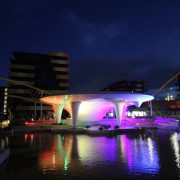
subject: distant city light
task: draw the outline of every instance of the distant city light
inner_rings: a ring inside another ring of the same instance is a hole
[[[167,87],[162,90],[156,95],[155,94],[155,99],[162,100],[170,101],[171,100],[175,100],[178,94],[177,87],[175,86],[171,86],[173,87]]]

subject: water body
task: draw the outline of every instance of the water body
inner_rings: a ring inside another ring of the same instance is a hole
[[[71,135],[67,134],[22,134],[10,136],[0,136],[1,146],[10,148],[10,155],[6,162],[0,166],[0,180],[30,180],[41,179],[45,180],[68,179],[165,179],[176,179],[180,178],[180,132],[160,130],[155,130],[148,134],[139,134],[108,136]]]

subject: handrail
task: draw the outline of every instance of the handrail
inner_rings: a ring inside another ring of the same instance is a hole
[[[156,91],[152,94],[154,96],[155,95],[165,87],[173,80],[178,76],[180,75],[180,72],[177,73],[171,78],[166,82]]]
[[[20,96],[12,95],[8,95],[8,97],[16,98],[21,99],[27,101],[38,103],[42,103],[38,100],[27,98]]]
[[[1,77],[0,76],[0,80],[6,81],[12,83],[25,86],[30,88],[33,89],[34,89],[42,93],[52,94],[52,93],[46,90],[41,89],[27,84],[23,83],[13,80]]]

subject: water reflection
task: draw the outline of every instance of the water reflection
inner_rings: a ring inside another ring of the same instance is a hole
[[[9,144],[9,138],[6,136],[0,136],[0,150],[3,149],[7,148]]]
[[[4,165],[8,158],[10,153],[8,146],[9,144],[9,140],[7,136],[0,136],[0,166]],[[1,178],[1,174],[0,176]]]
[[[34,137],[36,135],[32,134],[24,134],[24,139],[26,143],[29,142],[30,144],[31,147],[33,145]]]
[[[96,137],[82,136],[78,136],[78,150],[80,158],[80,160],[82,164],[86,164],[90,166],[94,164],[96,164],[96,165],[102,161],[107,161],[109,162],[116,161],[117,156],[116,149],[116,138],[108,137]]]
[[[178,143],[179,140],[178,133],[176,132],[172,134],[170,138],[171,144],[174,152],[175,158],[176,166],[180,174],[180,154],[179,141]]]
[[[85,135],[64,135],[66,136],[58,135],[53,135],[51,139],[46,139],[46,145],[41,144],[44,148],[40,152],[38,159],[38,163],[41,170],[45,173],[48,171],[57,171],[62,170],[65,176],[70,170],[83,171],[83,168],[89,169],[93,168],[97,170],[101,167],[107,167],[111,166],[114,167],[114,171],[119,171],[125,169],[130,173],[147,173],[154,174],[158,173],[160,165],[159,164],[159,159],[156,145],[154,140],[150,137],[145,138],[141,136],[136,137],[136,138],[125,135],[121,135],[114,137],[92,137]]]
[[[129,136],[123,135],[121,136],[120,136],[119,140],[121,143],[121,153],[122,151],[124,161],[126,161],[128,167],[130,172],[146,173],[150,173],[152,172],[155,174],[157,174],[159,170],[160,167],[159,162],[159,158],[157,148],[155,142],[149,137],[145,138],[141,136],[138,138],[131,139],[127,137]]]
[[[110,179],[108,178],[117,179],[117,178],[124,179],[143,179],[164,178],[168,175],[173,179],[178,179],[180,176],[180,148],[179,143],[180,134],[172,131],[159,131],[159,130],[149,135],[135,135],[135,134],[111,136],[94,136],[82,135],[38,134],[17,134],[8,137],[4,136],[0,136],[0,148],[10,148],[10,155],[6,164],[4,173],[4,177],[13,177],[14,180],[19,180],[27,178],[32,179],[35,177],[38,179],[63,179],[65,175],[69,179],[74,178],[87,179],[87,177],[90,179]],[[1,176],[2,165],[0,168],[0,178]]]
[[[42,169],[45,174],[46,172],[46,171],[62,169],[64,169],[64,174],[68,170],[71,159],[72,149],[73,137],[71,136],[66,136],[66,137],[59,135],[55,135],[57,136],[52,136],[52,140],[51,138],[49,142],[48,140],[48,146],[45,147],[40,153],[38,160],[39,167]]]

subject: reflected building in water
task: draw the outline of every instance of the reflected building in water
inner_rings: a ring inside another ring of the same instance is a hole
[[[65,135],[67,136],[59,135],[55,135],[48,139],[48,143],[46,144],[46,148],[42,149],[40,152],[38,159],[39,168],[45,173],[49,171],[54,171],[63,170],[65,174],[66,172],[71,167],[76,168],[73,165],[73,160],[76,159],[80,159],[78,158],[77,141],[77,137],[73,135]],[[44,146],[43,144],[40,145]]]
[[[177,168],[179,179],[180,177],[180,145],[179,147],[180,134],[177,133],[177,132],[173,132],[175,133],[170,137],[171,146],[173,150],[174,154],[174,158],[172,159],[175,159],[176,166],[176,170]]]
[[[86,170],[94,169],[100,171],[99,167],[108,168],[112,166],[118,166],[119,171],[125,170],[133,173],[144,173],[148,174],[153,172],[154,174],[158,173],[160,167],[159,162],[159,157],[158,152],[155,141],[150,137],[139,136],[135,138],[128,137],[127,135],[119,135],[115,137],[92,137],[85,135],[53,135],[50,139],[46,139],[46,145],[40,144],[45,147],[40,152],[38,159],[39,168],[44,172],[42,173],[48,173],[48,171],[57,171],[65,174],[74,171],[78,172]],[[114,168],[114,174],[117,169],[118,168]],[[106,174],[106,171],[103,173]]]
[[[77,135],[61,134],[32,134],[16,135],[5,137],[0,136],[0,148],[10,148],[10,154],[7,165],[4,172],[7,175],[21,179],[35,174],[39,179],[49,177],[63,178],[64,176],[73,178],[76,177],[96,179],[106,179],[109,177],[116,180],[118,176],[122,179],[133,178],[164,178],[167,174],[174,179],[180,178],[180,146],[179,141],[180,137],[180,133],[169,131],[154,131],[148,134],[128,134],[105,136],[90,136],[82,134]]]
[[[157,147],[155,143],[155,141],[153,141],[151,137],[147,137],[145,138],[142,136],[140,134],[138,138],[129,139],[127,135],[121,135],[120,137],[119,135],[118,141],[121,147],[121,149],[122,157],[127,164],[128,168],[130,172],[149,173],[150,173],[153,171],[154,173],[158,173],[160,167],[159,162],[159,157]]]

